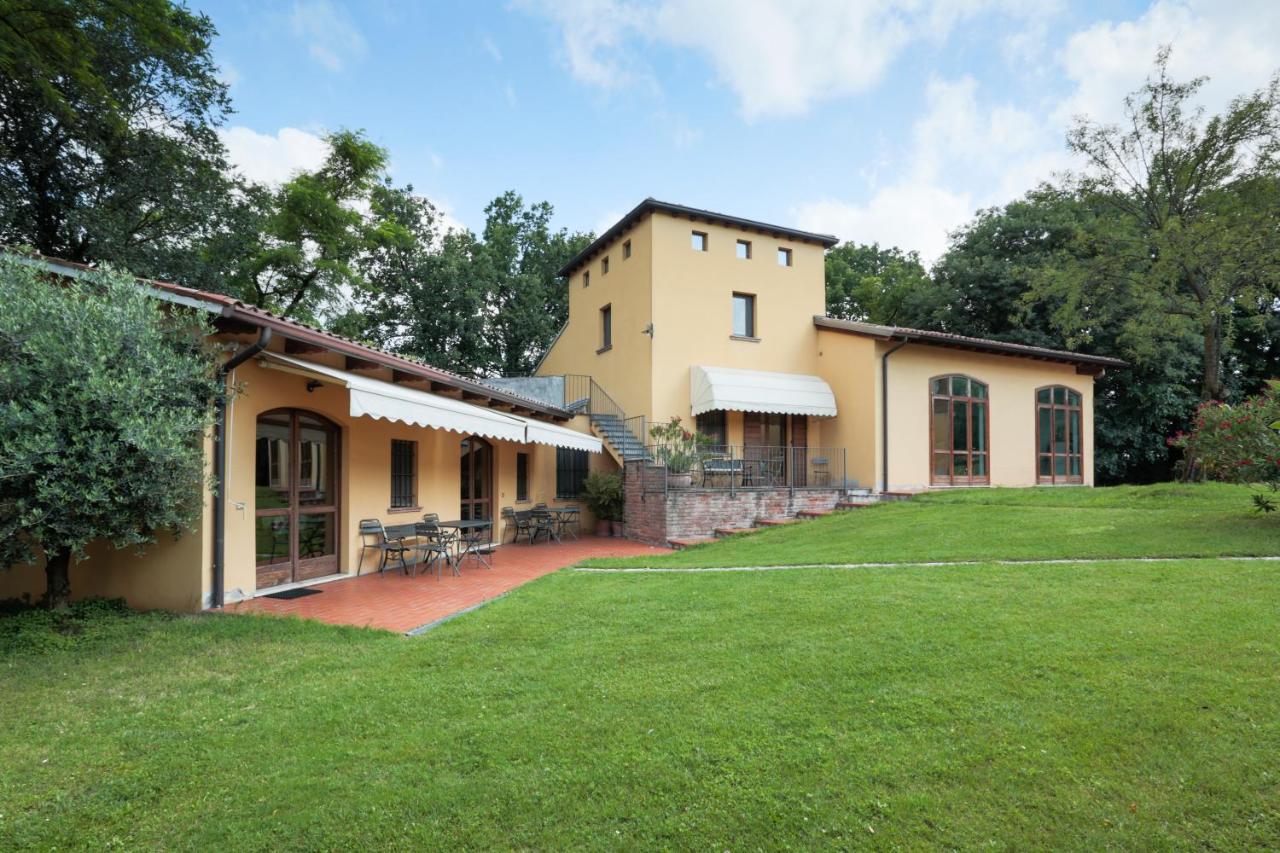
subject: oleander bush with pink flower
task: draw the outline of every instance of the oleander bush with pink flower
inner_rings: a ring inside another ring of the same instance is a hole
[[[1273,493],[1280,491],[1280,381],[1272,381],[1262,393],[1235,405],[1212,401],[1203,404],[1197,409],[1192,432],[1177,434],[1168,443],[1184,450],[1187,476],[1191,478],[1264,485]],[[1254,495],[1255,505],[1261,511],[1269,512],[1277,509],[1271,495],[1261,493]]]

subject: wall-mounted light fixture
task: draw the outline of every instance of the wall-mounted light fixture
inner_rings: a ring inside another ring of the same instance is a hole
[[[309,393],[320,387],[321,387],[322,383],[318,380],[313,379],[306,382],[306,389]]]
[[[647,335],[651,337],[651,340],[654,336],[654,327],[653,323],[649,323],[642,329],[642,333]]]

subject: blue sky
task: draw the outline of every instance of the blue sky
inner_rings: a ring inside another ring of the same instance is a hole
[[[460,226],[479,228],[486,202],[507,188],[555,205],[557,225],[598,231],[646,196],[836,234],[843,239],[896,244],[936,259],[949,233],[982,207],[1009,201],[1070,162],[1061,139],[1073,114],[1116,120],[1122,95],[1140,83],[1159,44],[1173,44],[1175,73],[1214,75],[1203,96],[1207,107],[1220,110],[1230,96],[1263,85],[1280,66],[1280,4],[1272,0],[1073,3],[1062,0],[655,0],[518,0],[508,3],[294,0],[290,2],[195,2],[193,7],[210,15],[220,33],[214,49],[237,108],[223,133],[234,161],[249,177],[275,181],[319,161],[324,130],[359,127],[390,151],[393,176],[435,201]]]

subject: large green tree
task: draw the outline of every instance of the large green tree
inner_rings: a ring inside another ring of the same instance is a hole
[[[244,255],[233,279],[242,296],[256,305],[310,321],[353,298],[369,285],[360,267],[366,255],[380,247],[406,244],[415,237],[385,205],[371,206],[371,199],[386,177],[387,152],[355,131],[341,131],[328,135],[329,152],[324,163],[314,171],[300,172],[276,189],[250,188],[243,202],[253,238],[240,248]]]
[[[929,276],[916,252],[905,252],[895,247],[882,248],[877,244],[858,244],[849,242],[838,245],[827,252],[825,259],[826,302],[827,314],[836,318],[893,325],[911,325],[932,314],[935,293]]]
[[[189,527],[201,513],[205,473],[203,443],[219,387],[216,354],[206,348],[204,320],[193,312],[163,309],[131,276],[105,271],[76,281],[48,276],[10,256],[0,257],[0,482],[0,569],[45,556],[48,606],[66,606],[70,596],[70,564],[92,541],[107,540],[122,548],[154,542],[158,532]]]
[[[1280,228],[1280,174],[1275,157],[1280,149],[1280,80],[1262,90],[1235,98],[1223,114],[1209,117],[1193,105],[1205,79],[1177,82],[1168,77],[1168,49],[1159,53],[1153,75],[1140,90],[1125,98],[1124,122],[1116,127],[1081,118],[1069,135],[1069,147],[1086,162],[1070,187],[1098,211],[1092,226],[1079,232],[1080,247],[1035,281],[1037,297],[1054,304],[1054,324],[1072,340],[1088,340],[1100,326],[1122,325],[1135,337],[1151,337],[1167,326],[1189,324],[1201,339],[1199,393],[1204,400],[1221,398],[1226,390],[1223,368],[1235,332],[1233,320],[1271,302],[1280,292]]]
[[[227,228],[231,197],[224,150],[215,131],[230,109],[226,86],[219,80],[209,47],[216,32],[208,17],[163,0],[40,0],[36,2],[0,1],[0,243],[31,245],[41,252],[80,261],[113,261],[141,274],[209,285],[218,279],[205,268],[213,259],[204,246]]]

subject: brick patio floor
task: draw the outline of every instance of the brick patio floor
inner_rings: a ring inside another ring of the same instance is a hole
[[[665,550],[628,540],[585,536],[580,540],[561,543],[511,544],[497,548],[491,557],[492,571],[469,559],[461,566],[462,577],[454,577],[447,569],[439,582],[434,571],[407,578],[399,569],[329,582],[312,587],[322,593],[289,600],[260,597],[226,606],[225,612],[291,615],[328,623],[374,627],[399,632],[407,632],[482,603],[541,576],[590,557],[654,554]]]

